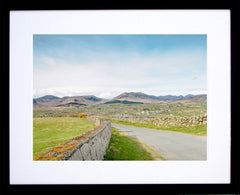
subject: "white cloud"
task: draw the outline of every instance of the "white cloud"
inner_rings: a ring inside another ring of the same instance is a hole
[[[184,93],[184,91],[189,91],[194,88],[202,89],[206,89],[206,69],[203,57],[196,52],[191,53],[182,53],[145,56],[141,56],[135,53],[126,55],[116,55],[103,57],[100,59],[93,59],[88,62],[65,61],[63,60],[45,57],[39,62],[44,62],[46,66],[41,69],[37,65],[34,69],[33,81],[34,83],[34,96],[39,96],[49,94],[61,96],[74,95],[96,95],[105,98],[110,98],[116,96],[121,92],[130,91],[139,91],[147,93],[152,93],[152,95],[161,95],[164,91],[168,94],[180,93]],[[197,78],[199,79],[192,80],[192,78]]]

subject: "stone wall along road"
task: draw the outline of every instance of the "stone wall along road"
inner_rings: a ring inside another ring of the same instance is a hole
[[[62,159],[63,160],[103,160],[111,137],[111,126],[110,122],[106,122],[100,130],[100,131],[83,143],[79,145],[69,154]]]

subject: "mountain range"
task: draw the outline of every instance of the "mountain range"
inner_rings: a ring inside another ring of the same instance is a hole
[[[66,96],[61,98],[56,96],[51,95],[47,95],[39,98],[33,99],[33,106],[36,107],[75,107],[86,106],[94,104],[104,103],[107,100],[93,96]]]
[[[170,95],[162,96],[158,96],[150,95],[139,92],[125,92],[127,93],[123,93],[113,99],[116,100],[122,100],[135,101],[139,101],[145,103],[158,103],[160,101],[168,101],[181,99],[195,96],[190,94],[185,96],[180,95],[178,96]]]
[[[177,96],[173,95],[159,96],[150,95],[140,92],[125,92],[115,97],[111,100],[109,100],[97,97],[92,95],[88,96],[68,96],[60,98],[60,97],[55,96],[51,95],[47,95],[42,97],[33,99],[33,106],[36,107],[77,107],[86,106],[105,103],[105,104],[114,103],[125,103],[123,104],[130,103],[156,103],[169,102],[181,100],[191,101],[198,102],[205,102],[207,97],[207,95],[206,94],[198,95],[192,95],[190,94],[185,96],[181,95]]]

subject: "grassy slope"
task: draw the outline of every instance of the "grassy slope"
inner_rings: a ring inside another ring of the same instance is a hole
[[[200,136],[206,136],[207,134],[207,125],[200,125],[191,127],[177,126],[157,126],[153,124],[147,123],[133,123],[125,121],[111,120],[111,122],[116,123],[127,125],[130,125],[138,127],[142,127],[155,129],[164,130],[172,131],[184,133],[187,133]]]
[[[87,119],[74,117],[48,117],[44,118],[33,118],[33,157],[50,149],[51,148],[72,138],[80,135],[89,130],[93,129],[95,126],[94,124],[89,122]]]
[[[104,160],[153,160],[150,153],[145,150],[139,142],[135,139],[121,134],[116,128],[112,128],[112,136],[107,150],[105,155]]]

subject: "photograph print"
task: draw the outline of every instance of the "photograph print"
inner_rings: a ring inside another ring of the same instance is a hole
[[[207,34],[34,34],[33,39],[33,161],[118,161],[122,160],[131,161],[207,161]]]

